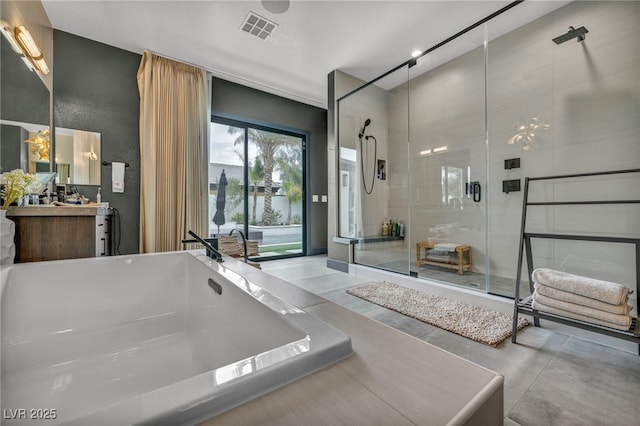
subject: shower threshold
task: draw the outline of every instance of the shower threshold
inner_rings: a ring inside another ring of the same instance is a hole
[[[489,275],[489,287],[487,292],[486,285],[487,274],[470,271],[465,272],[463,275],[458,274],[456,270],[432,265],[424,265],[418,268],[414,265],[411,265],[411,275],[423,280],[430,280],[441,284],[458,287],[492,295],[513,299],[515,294],[515,278],[509,278],[493,275]],[[408,275],[407,266],[407,261],[393,261],[391,262],[383,262],[376,264],[357,264],[360,266],[383,270],[400,276],[404,276]],[[529,295],[529,290],[528,285],[523,285],[521,289],[521,296]]]

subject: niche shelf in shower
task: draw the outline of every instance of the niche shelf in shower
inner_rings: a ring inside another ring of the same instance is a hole
[[[364,236],[366,237],[362,237],[356,238],[356,242],[359,243],[374,243],[381,242],[396,241],[400,241],[404,240],[405,236]]]

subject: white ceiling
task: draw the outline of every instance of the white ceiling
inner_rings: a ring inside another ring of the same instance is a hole
[[[413,49],[425,50],[510,3],[506,1],[430,1],[291,0],[289,9],[280,15],[268,12],[260,1],[104,1],[94,0],[76,1],[42,0],[53,28],[141,54],[145,49],[207,69],[215,76],[319,107],[327,107],[327,75],[333,70],[338,69],[366,81],[370,80],[408,60]],[[494,35],[519,26],[567,3],[563,1],[528,1],[516,7],[508,19],[502,19],[502,31],[494,27]],[[276,23],[278,27],[269,39],[263,40],[240,30],[241,24],[250,10]]]

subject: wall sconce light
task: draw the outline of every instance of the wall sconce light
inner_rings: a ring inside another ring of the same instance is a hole
[[[91,150],[88,154],[88,156],[89,160],[96,161],[98,158],[96,153],[92,151]]]
[[[10,25],[4,21],[0,21],[0,30],[9,43],[12,49],[18,54],[25,64],[30,71],[35,71],[36,69],[33,63],[26,57],[24,52],[21,47],[18,43],[14,35]]]
[[[14,29],[15,34],[15,38],[27,57],[29,57],[38,70],[45,75],[49,73],[50,71],[46,63],[42,52],[27,29],[23,26],[19,26]]]
[[[16,40],[11,30],[9,25],[4,21],[0,21],[0,30],[10,44],[13,50],[20,55],[24,55],[22,49]]]
[[[23,142],[35,144],[35,146],[32,151],[32,153],[37,154],[39,160],[48,160],[50,151],[50,133],[49,129],[45,129],[38,132],[36,136],[28,139]]]

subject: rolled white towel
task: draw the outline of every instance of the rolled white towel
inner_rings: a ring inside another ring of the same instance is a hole
[[[625,314],[630,313],[632,306],[627,304],[628,298],[627,296],[622,304],[618,305],[609,304],[601,301],[561,290],[536,282],[534,283],[535,291],[542,295],[558,300],[596,309],[614,314]]]
[[[544,305],[550,307],[581,315],[587,317],[616,324],[629,327],[631,323],[631,318],[629,314],[615,314],[588,307],[551,298],[540,294],[535,291],[533,295],[533,301]]]
[[[576,275],[545,268],[538,268],[533,271],[532,277],[534,281],[557,289],[580,295],[614,305],[618,305],[626,303],[628,295],[632,293],[632,290],[620,284]]]

